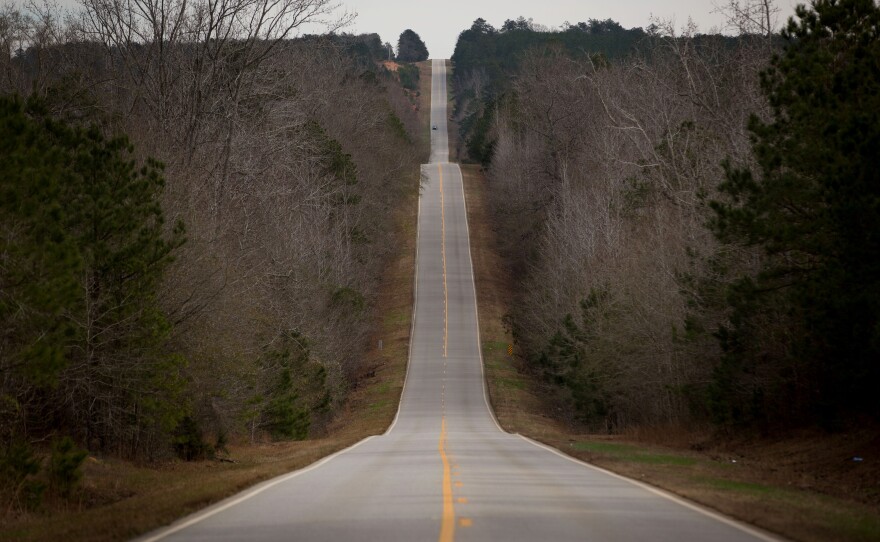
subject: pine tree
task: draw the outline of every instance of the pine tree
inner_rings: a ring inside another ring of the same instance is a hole
[[[398,44],[397,60],[403,62],[420,62],[428,59],[429,54],[425,44],[417,33],[410,29],[407,29],[400,34]]]
[[[729,296],[733,309],[730,325],[719,332],[726,355],[716,381],[716,397],[727,405],[746,402],[760,403],[771,393],[797,402],[801,409],[816,408],[820,416],[849,411],[879,413],[875,395],[880,363],[880,169],[875,162],[880,154],[880,10],[872,0],[817,0],[810,9],[801,5],[783,33],[787,46],[762,76],[762,88],[772,107],[772,120],[766,123],[754,116],[749,123],[758,172],[725,164],[726,178],[719,188],[729,199],[712,203],[716,214],[710,226],[721,241],[759,247],[765,256],[762,272],[735,282]],[[744,373],[765,372],[771,368],[773,385],[746,390],[736,384]],[[785,331],[769,338],[767,322],[785,320]]]
[[[157,291],[173,252],[183,241],[183,224],[166,228],[159,199],[164,183],[161,164],[149,159],[140,168],[132,157],[134,150],[125,137],[105,138],[97,127],[81,128],[51,119],[36,100],[26,104],[17,98],[1,98],[0,103],[0,280],[0,316],[3,372],[15,378],[5,380],[3,392],[17,402],[40,401],[23,412],[41,412],[42,418],[27,425],[34,430],[68,430],[89,445],[136,454],[135,443],[143,444],[154,436],[169,433],[183,413],[178,394],[182,385],[181,360],[164,349],[170,327],[158,304]]]
[[[42,124],[34,121],[25,114],[25,106],[19,98],[0,98],[0,327],[0,367],[4,373],[21,376],[24,386],[52,385],[65,365],[65,350],[71,343],[73,325],[63,316],[75,311],[80,301],[78,278],[83,262],[75,244],[65,226],[70,209],[66,204],[68,189],[74,182],[74,173],[67,168],[68,154],[63,147],[73,144],[71,135],[57,129],[52,123]]]

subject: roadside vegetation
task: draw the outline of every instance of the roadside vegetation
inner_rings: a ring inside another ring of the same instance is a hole
[[[211,20],[189,4],[155,3],[153,11],[119,10],[86,0],[73,18],[51,5],[0,9],[0,384],[0,511],[5,539],[116,539],[130,537],[265,478],[305,464],[385,428],[393,417],[403,380],[411,303],[408,285],[420,164],[427,154],[417,74],[404,90],[399,75],[383,67],[389,51],[377,35],[297,36],[302,25],[324,20],[328,31],[343,29],[350,19],[326,1],[272,3],[272,16],[248,27],[237,24],[266,3],[237,3]],[[160,494],[150,486],[178,488]]]
[[[832,431],[876,421],[879,413],[873,390],[878,382],[879,246],[872,232],[878,220],[878,177],[872,162],[878,151],[877,58],[878,7],[869,0],[846,0],[801,9],[780,36],[734,10],[729,15],[745,31],[737,38],[699,34],[692,25],[681,31],[659,20],[648,29],[625,30],[610,22],[592,21],[552,32],[532,29],[527,21],[509,21],[498,31],[480,19],[461,35],[455,52],[456,112],[468,158],[483,164],[491,181],[493,214],[519,294],[510,320],[519,347],[534,371],[558,386],[570,420],[613,433],[637,425],[709,423],[731,432],[815,425]]]
[[[478,300],[483,356],[491,405],[503,429],[549,444],[571,456],[681,496],[790,539],[810,541],[870,541],[880,536],[880,508],[876,494],[877,464],[864,462],[880,444],[880,438],[872,428],[835,433],[806,429],[759,437],[752,434],[732,435],[709,426],[635,426],[614,433],[594,432],[579,424],[570,423],[554,383],[536,378],[532,369],[514,346],[509,315],[515,312],[515,280],[507,271],[499,249],[504,234],[494,229],[491,207],[491,183],[478,165],[462,165],[464,178]]]
[[[496,29],[480,18],[460,35],[454,58],[455,119],[461,130],[456,146],[463,162],[472,219],[482,197],[488,232],[474,230],[498,256],[475,255],[485,362],[493,406],[503,425],[594,463],[665,488],[771,530],[803,540],[872,540],[880,533],[877,403],[872,390],[878,385],[878,244],[870,232],[878,219],[877,128],[878,9],[872,1],[814,2],[777,34],[772,2],[730,2],[727,12],[737,36],[705,35],[689,24],[681,29],[658,19],[650,28],[625,30],[612,21],[590,21],[551,31],[520,17]]]

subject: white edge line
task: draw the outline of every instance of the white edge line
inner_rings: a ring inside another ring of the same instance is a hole
[[[591,464],[565,454],[561,451],[515,432],[518,437],[531,444],[579,465],[598,471],[615,478],[625,481],[701,514],[733,527],[766,542],[777,542],[784,539],[779,538],[688,501],[660,489]],[[469,227],[467,217],[467,202],[464,189],[463,174],[458,164],[451,164],[456,166],[459,170],[463,200],[465,207],[465,222],[467,234],[468,252],[474,296],[478,349],[481,371],[483,378],[483,397],[488,411],[497,428],[503,433],[510,434],[501,427],[488,399],[488,384],[485,374],[485,364],[483,359],[476,288],[471,250]]]
[[[484,402],[492,420],[501,433],[508,434],[500,424],[496,416],[488,398],[488,383],[485,374],[485,365],[482,353],[482,346],[477,295],[471,250],[469,226],[467,218],[468,217],[467,204],[464,188],[463,174],[459,166],[456,164],[461,181],[462,196],[465,209],[465,221],[467,237],[468,255],[470,266],[470,272],[473,289],[477,337],[477,347],[480,363],[483,393]]]
[[[213,516],[257,495],[277,485],[316,469],[322,466],[336,457],[357,448],[378,435],[372,435],[342,450],[336,452],[306,467],[264,482],[255,487],[238,497],[230,497],[226,502],[222,501],[214,506],[183,519],[177,524],[173,523],[159,532],[151,536],[147,535],[143,538],[134,539],[140,542],[154,542],[165,538]]]
[[[334,458],[359,446],[376,437],[378,435],[372,435],[348,447],[322,459],[306,467],[264,482],[241,496],[227,502],[221,502],[201,512],[197,512],[187,520],[166,527],[156,534],[135,539],[141,542],[156,542],[187,528],[242,502],[270,488],[310,471],[318,468]],[[384,435],[389,434],[396,424],[399,418],[405,390],[409,375],[409,364],[412,358],[413,333],[415,328],[416,304],[418,284],[417,277],[419,246],[418,242],[420,231],[419,224],[421,208],[421,168],[420,166],[419,195],[417,200],[416,242],[415,251],[413,303],[407,368],[396,415],[389,428],[385,431]]]
[[[459,172],[461,190],[465,211],[466,238],[468,249],[468,254],[473,291],[475,312],[475,325],[477,333],[477,347],[480,363],[483,393],[484,402],[492,420],[500,432],[506,434],[510,434],[502,428],[491,406],[488,396],[488,383],[485,374],[485,365],[482,353],[482,347],[477,296],[470,238],[467,201],[464,189],[463,174],[458,164],[454,164]]]
[[[419,248],[420,230],[420,221],[422,197],[422,172],[425,166],[431,164],[422,164],[420,167],[420,173],[418,190],[417,207],[416,233],[415,256],[413,271],[413,295],[411,325],[408,349],[408,356],[404,382],[402,388],[397,411],[391,424],[383,435],[389,435],[396,425],[400,416],[404,399],[404,395],[409,377],[412,358],[413,343],[417,310]],[[432,64],[432,82],[433,80],[433,62]],[[433,99],[433,84],[432,86],[432,101]],[[429,124],[433,121],[429,117]],[[430,148],[429,150],[429,161],[430,159]]]
[[[516,436],[537,447],[543,449],[571,462],[602,473],[611,477],[627,482],[703,515],[730,526],[766,542],[778,542],[784,539],[765,532],[759,529],[723,515],[680,497],[645,483],[627,477],[586,462],[568,455],[555,448],[517,433]]]
[[[469,262],[470,275],[473,291],[475,314],[475,323],[477,339],[477,348],[480,364],[484,402],[492,420],[499,431],[504,434],[509,434],[500,424],[495,414],[488,397],[488,384],[485,372],[485,363],[482,354],[482,346],[477,295],[470,237],[467,200],[464,188],[463,173],[458,163],[452,163],[459,172],[460,183],[463,203],[465,211],[466,240],[468,249],[467,251]],[[444,76],[443,80],[445,85],[446,79],[446,66],[444,60]],[[447,142],[449,136],[447,122]],[[448,103],[448,91],[447,89],[446,96]]]
[[[413,342],[415,328],[417,309],[418,279],[419,245],[420,232],[421,196],[421,167],[420,167],[419,190],[417,202],[416,240],[414,265],[413,272],[413,295],[411,325],[408,349],[408,357],[405,372],[404,380],[398,404],[398,408],[394,418],[391,424],[383,435],[389,435],[396,425],[400,416],[404,399],[404,395],[409,377],[412,360]]]

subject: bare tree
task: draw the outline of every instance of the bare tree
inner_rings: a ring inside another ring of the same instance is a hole
[[[707,210],[703,203],[716,189],[723,159],[749,161],[747,123],[750,113],[766,114],[766,106],[758,91],[758,71],[770,57],[764,44],[742,39],[732,48],[717,36],[700,36],[691,22],[680,31],[668,22],[656,21],[653,34],[639,53],[609,64],[584,56],[578,60],[541,51],[524,57],[514,84],[513,107],[499,107],[494,128],[497,138],[490,171],[493,204],[503,230],[514,233],[507,253],[523,282],[516,320],[518,338],[534,358],[550,363],[541,367],[572,383],[573,402],[602,413],[601,425],[608,430],[638,424],[676,423],[689,419],[688,397],[681,391],[706,382],[718,348],[712,339],[686,330],[696,292],[687,277],[710,277],[713,272],[704,257],[721,250],[706,228]]]
[[[357,373],[374,317],[373,310],[385,258],[397,249],[391,213],[400,196],[418,185],[417,116],[395,79],[366,78],[336,39],[292,39],[307,25],[321,23],[333,31],[351,19],[328,0],[186,2],[174,0],[85,1],[85,12],[69,26],[56,17],[49,21],[52,32],[40,32],[40,17],[8,9],[0,14],[0,66],[3,90],[45,94],[53,111],[73,122],[98,122],[106,132],[128,131],[139,156],[154,156],[166,163],[163,205],[168,222],[185,221],[187,239],[162,281],[160,301],[174,329],[166,348],[190,359],[186,370],[194,417],[216,432],[240,433],[261,415],[258,396],[279,371],[271,356],[292,336],[301,336],[312,366],[320,366],[331,406],[343,398],[350,378]],[[111,335],[92,336],[62,379],[57,403],[106,434],[118,436],[128,430],[122,422],[144,413],[101,407],[110,399],[89,382],[110,382],[121,390],[141,362],[136,352],[90,357],[88,352],[107,351]],[[161,434],[149,446],[142,440],[125,454],[160,449]],[[16,57],[43,58],[40,71]],[[58,100],[59,87],[75,93]],[[89,411],[83,398],[90,398],[96,407]],[[334,169],[336,162],[346,162],[345,171]]]
[[[190,160],[198,147],[204,143],[206,125],[210,126],[212,143],[219,143],[218,151],[223,158],[213,182],[215,221],[223,220],[220,205],[230,177],[229,155],[233,136],[241,115],[240,106],[247,88],[259,79],[261,66],[278,48],[283,41],[296,35],[301,26],[318,23],[332,33],[350,23],[353,16],[347,13],[335,15],[340,6],[329,0],[213,0],[190,2],[183,0],[83,0],[84,13],[81,29],[84,39],[102,42],[127,73],[127,84],[122,88],[131,110],[144,106],[150,114],[145,116],[152,124],[151,133],[160,133],[189,150],[184,159]]]
[[[734,29],[741,35],[758,35],[770,38],[778,30],[778,16],[780,11],[774,0],[728,0],[723,4],[715,4],[715,12],[720,13],[725,16],[728,27]]]

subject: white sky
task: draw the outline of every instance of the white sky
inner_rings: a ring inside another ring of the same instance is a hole
[[[713,12],[716,4],[726,4],[728,0],[446,0],[441,2],[418,0],[338,0],[345,8],[358,14],[353,26],[346,30],[352,33],[379,33],[382,39],[396,45],[400,33],[407,28],[414,30],[425,42],[432,58],[449,58],[453,52],[458,33],[470,27],[475,18],[481,17],[497,28],[506,20],[523,16],[548,27],[559,26],[566,21],[574,23],[591,19],[613,19],[626,28],[649,26],[651,14],[664,19],[674,19],[678,28],[686,24],[689,16],[697,23],[701,32],[707,33],[714,27],[721,28],[725,18]],[[779,9],[779,26],[794,12],[793,6],[808,0],[776,0]]]
[[[714,12],[716,5],[727,4],[729,0],[452,0],[436,1],[414,0],[336,0],[345,9],[358,14],[352,26],[342,30],[351,33],[378,33],[382,39],[396,46],[400,33],[407,28],[414,30],[425,42],[432,58],[448,58],[452,55],[458,34],[469,27],[480,16],[497,28],[506,20],[523,16],[548,27],[559,27],[566,21],[574,23],[592,18],[602,20],[611,18],[626,28],[649,26],[652,15],[665,20],[674,19],[677,28],[684,26],[690,16],[704,34],[717,29],[723,31],[724,17]],[[794,12],[793,6],[809,0],[774,0],[779,9],[777,27],[782,25]],[[57,0],[62,8],[77,7],[77,0]],[[302,30],[311,33],[321,33],[322,28],[310,27]],[[21,4],[25,0],[12,0]]]

